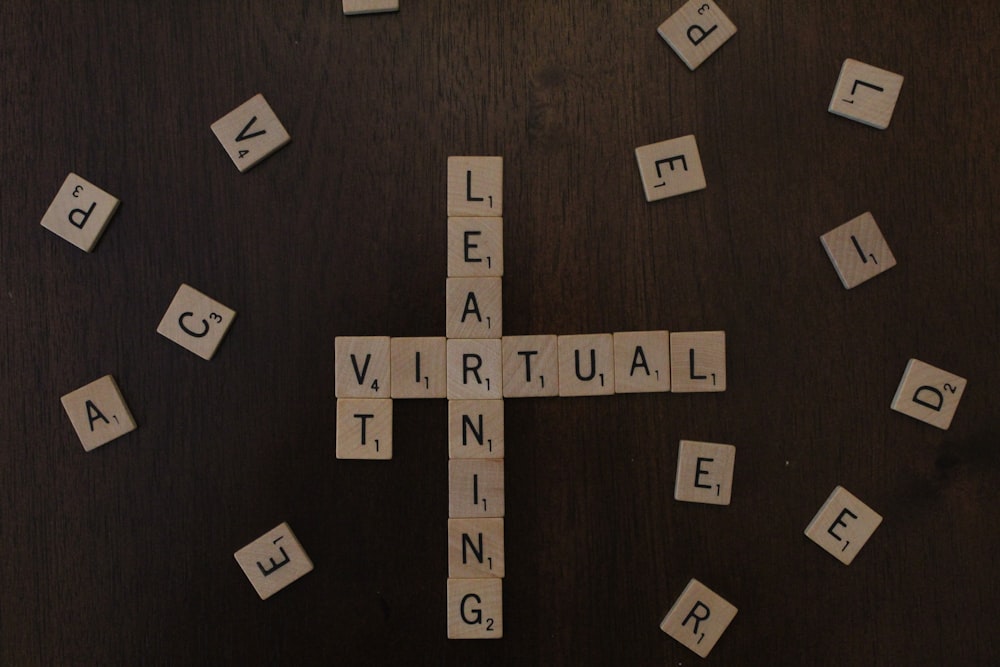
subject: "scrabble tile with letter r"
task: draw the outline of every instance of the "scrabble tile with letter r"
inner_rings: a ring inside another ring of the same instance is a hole
[[[205,360],[210,360],[213,356],[236,316],[235,311],[186,284],[182,284],[178,290],[157,328],[157,332]]]
[[[41,226],[88,253],[92,251],[119,205],[120,200],[75,174],[70,172],[60,189],[41,220]]]
[[[657,31],[689,68],[692,72],[737,32],[737,28],[716,3],[709,0],[690,0],[659,26]]]
[[[709,654],[737,613],[737,608],[697,580],[692,578],[677,600],[665,616],[660,625],[661,630],[703,658]]]
[[[903,76],[851,59],[845,59],[828,109],[830,113],[847,118],[878,129],[888,129],[903,82]]]
[[[90,451],[134,430],[136,424],[113,377],[107,375],[63,396],[61,402],[85,450]]]
[[[229,156],[240,172],[245,172],[289,142],[290,136],[262,95],[258,94],[253,97],[211,125],[211,129]]]
[[[706,182],[694,134],[681,137],[636,148],[635,153],[646,198],[650,202],[707,188]]]
[[[804,531],[806,536],[847,566],[851,563],[882,521],[882,516],[873,510],[841,486],[837,486]]]
[[[501,339],[447,339],[447,371],[448,379],[447,394],[449,399],[499,399],[503,397],[503,387]]]
[[[234,557],[262,600],[268,598],[314,569],[313,564],[287,523],[283,523],[236,552]]]

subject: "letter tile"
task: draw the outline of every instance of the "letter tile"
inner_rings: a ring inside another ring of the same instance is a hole
[[[458,277],[446,279],[446,337],[451,338],[502,338],[502,279],[491,277]]]
[[[860,550],[870,538],[882,521],[882,516],[877,513],[841,486],[837,486],[804,531],[805,535],[844,564],[849,566]]]
[[[737,613],[737,608],[697,580],[692,578],[677,600],[665,616],[660,625],[661,630],[703,658],[708,656]]]
[[[694,134],[681,137],[636,148],[635,154],[647,202],[655,201],[707,188],[701,161]]]
[[[480,579],[448,579],[447,586],[448,613],[447,618],[449,639],[501,639],[503,634],[502,593],[502,579],[493,577]]]
[[[399,11],[399,0],[343,0],[343,13],[346,15],[354,15],[393,12]]]
[[[178,290],[157,328],[157,332],[205,360],[210,360],[213,356],[236,316],[235,311],[186,284],[182,284]]]
[[[505,572],[504,565],[504,518],[474,518],[470,519],[448,519],[449,578],[468,578],[503,577]]]
[[[113,377],[107,375],[61,397],[62,404],[85,450],[90,451],[136,429],[136,424]]]
[[[903,76],[851,59],[845,59],[828,110],[829,112],[878,129],[886,130],[890,123],[903,81]]]
[[[501,277],[503,273],[503,225],[501,217],[450,217],[448,221],[448,242],[447,271],[448,277]]]
[[[559,395],[558,337],[554,335],[529,335],[527,336],[506,336],[502,338],[503,397],[542,397]]]
[[[609,395],[614,393],[615,381],[615,368],[613,338],[611,334],[558,335],[559,363],[559,396]]]
[[[850,289],[895,266],[896,261],[871,213],[867,212],[820,236],[821,242],[845,288]]]
[[[313,564],[287,523],[283,523],[234,553],[234,557],[262,600],[268,598],[314,569]]]
[[[393,337],[390,341],[391,363],[391,397],[407,399],[430,398],[446,398],[447,389],[446,337]]]
[[[949,428],[965,389],[966,379],[915,359],[910,359],[905,369],[891,405],[892,409],[946,431]]]
[[[665,392],[670,390],[670,354],[669,331],[626,332],[613,333],[615,366],[615,393]]]
[[[657,31],[689,68],[692,72],[737,32],[737,28],[716,4],[708,0],[690,0],[660,25]]]
[[[448,404],[449,416],[449,455],[451,459],[476,458],[504,459],[504,405],[502,400],[450,400]]]
[[[335,368],[335,394],[337,398],[388,398],[392,395],[391,372],[391,345],[389,336],[335,336],[334,346]]]
[[[41,226],[88,253],[94,248],[120,203],[118,199],[73,173],[69,173],[63,184],[41,220]]]
[[[675,499],[681,501],[720,505],[730,505],[732,490],[736,449],[733,445],[681,440],[678,453],[678,463],[675,484]]]
[[[724,331],[705,331],[703,332],[671,332],[670,337],[671,375],[671,390],[676,393],[703,392],[721,392],[726,390],[726,351]]]
[[[361,399],[347,398],[337,400],[336,458],[341,459],[360,459],[387,460],[392,458],[392,399]]]
[[[500,217],[503,213],[503,158],[494,156],[449,156],[447,163],[447,215],[451,217],[461,216]]]
[[[211,129],[229,156],[240,172],[245,172],[289,142],[290,136],[262,95],[258,94],[212,124]]]
[[[501,339],[449,339],[447,343],[448,399],[502,399],[503,385],[501,347]]]
[[[452,459],[448,461],[449,469],[449,518],[498,518],[504,516],[505,508],[504,461],[488,459]]]

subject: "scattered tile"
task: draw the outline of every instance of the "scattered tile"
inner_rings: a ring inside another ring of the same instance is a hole
[[[806,536],[847,566],[851,563],[882,521],[882,516],[877,513],[841,486],[837,486],[804,531]]]
[[[655,201],[707,188],[701,161],[694,134],[681,137],[641,147],[634,149],[647,202]]]
[[[708,0],[690,0],[659,26],[657,32],[692,71],[701,64],[737,32],[737,28],[716,4]]]
[[[696,579],[692,578],[660,624],[661,630],[703,658],[707,656],[716,644],[737,613],[738,609]]]
[[[74,173],[69,173],[63,184],[41,220],[41,225],[77,247],[90,253],[96,245],[120,203],[118,199]]]
[[[889,126],[903,81],[903,76],[851,59],[845,59],[828,109],[830,113],[850,119],[875,128],[884,130]]]
[[[681,440],[679,448],[674,498],[680,501],[720,505],[730,505],[734,472],[735,450],[733,445]]]
[[[178,290],[157,328],[157,332],[205,360],[210,360],[213,356],[236,316],[235,311],[186,284],[182,284]]]
[[[61,397],[62,404],[85,450],[90,451],[136,429],[136,424],[113,377],[107,375]]]
[[[262,600],[268,598],[314,569],[313,564],[287,523],[283,523],[234,553],[234,557]]]
[[[891,405],[892,409],[929,424],[943,430],[949,428],[965,389],[966,379],[915,359],[910,359],[907,365]]]
[[[212,124],[212,130],[240,172],[245,172],[289,142],[290,136],[262,95],[258,94]]]
[[[867,212],[821,236],[821,242],[845,288],[850,289],[895,266],[896,261],[871,213]]]

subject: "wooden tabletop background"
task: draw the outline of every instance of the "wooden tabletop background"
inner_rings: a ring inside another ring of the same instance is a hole
[[[404,0],[397,14],[344,17],[339,1],[162,3],[5,0],[0,15],[0,665],[684,665],[703,662],[657,627],[690,578],[700,579],[740,609],[705,665],[995,665],[1000,660],[999,507],[1000,298],[998,4],[990,0],[935,3],[728,1],[722,5],[740,32],[692,73],[655,32],[682,0]],[[506,569],[502,641],[446,639],[447,402],[396,400],[391,462],[336,460],[333,345],[335,335],[444,336],[447,156],[465,154],[504,156],[504,334],[562,334],[643,330],[726,330],[729,388],[723,393],[507,400],[506,406]],[[215,358],[207,363],[155,333],[160,318],[181,282],[190,283],[240,313]],[[40,219],[70,170],[119,197],[122,204],[92,255],[41,228]],[[881,132],[826,112],[843,59],[855,58],[906,76],[891,127]],[[84,453],[58,398],[107,373],[115,375],[140,428],[100,449]],[[208,126],[259,91],[291,133],[293,142],[245,174],[238,173]],[[287,520],[316,565],[314,572],[262,603],[238,567],[232,552]],[[845,567],[803,536],[804,528],[836,484],[847,488],[886,518],[852,565]],[[852,291],[843,289],[818,236],[867,210],[874,213],[898,266]],[[966,377],[969,384],[950,430],[944,432],[890,410],[891,398],[911,356]],[[738,448],[732,505],[723,508],[672,500],[679,440],[733,443]],[[645,202],[633,149],[691,133],[697,136],[708,189],[652,204]]]

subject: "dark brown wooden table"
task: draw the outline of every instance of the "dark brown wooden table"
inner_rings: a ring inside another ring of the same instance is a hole
[[[996,665],[1000,656],[998,379],[1000,306],[997,42],[1000,4],[985,0],[951,3],[723,2],[739,33],[692,73],[655,33],[682,1],[403,0],[399,14],[343,17],[339,1],[170,3],[9,0],[0,5],[0,399],[0,665],[677,665],[701,660],[660,631],[657,624],[692,576],[735,603],[740,611],[705,665]],[[444,336],[447,156],[502,155],[505,161],[504,334],[722,329],[727,332],[729,389],[724,393],[507,400],[505,637],[499,641],[446,640],[447,414],[445,401],[395,401],[395,456],[389,463],[335,460],[333,339],[339,335]],[[39,227],[41,217],[70,170],[119,197],[123,203],[93,254],[86,254]],[[841,63],[850,56],[906,76],[890,129],[877,131],[826,112]],[[212,122],[260,91],[292,134],[292,143],[246,174],[239,174],[209,129]],[[240,313],[215,358],[207,363],[154,332],[181,282],[194,285]],[[843,289],[818,240],[821,234],[870,209],[888,240],[899,266],[852,291]],[[118,379],[139,430],[85,454],[59,402],[60,396],[109,372]],[[233,551],[288,520],[317,569],[268,601],[260,601],[233,559]],[[846,568],[803,536],[805,526],[838,483],[886,517],[854,563]],[[677,448],[682,438],[737,445],[735,489],[729,508],[673,501]],[[892,395],[911,356],[969,379],[951,430],[941,431],[890,410]],[[643,198],[634,147],[695,133],[708,189],[650,205]]]

